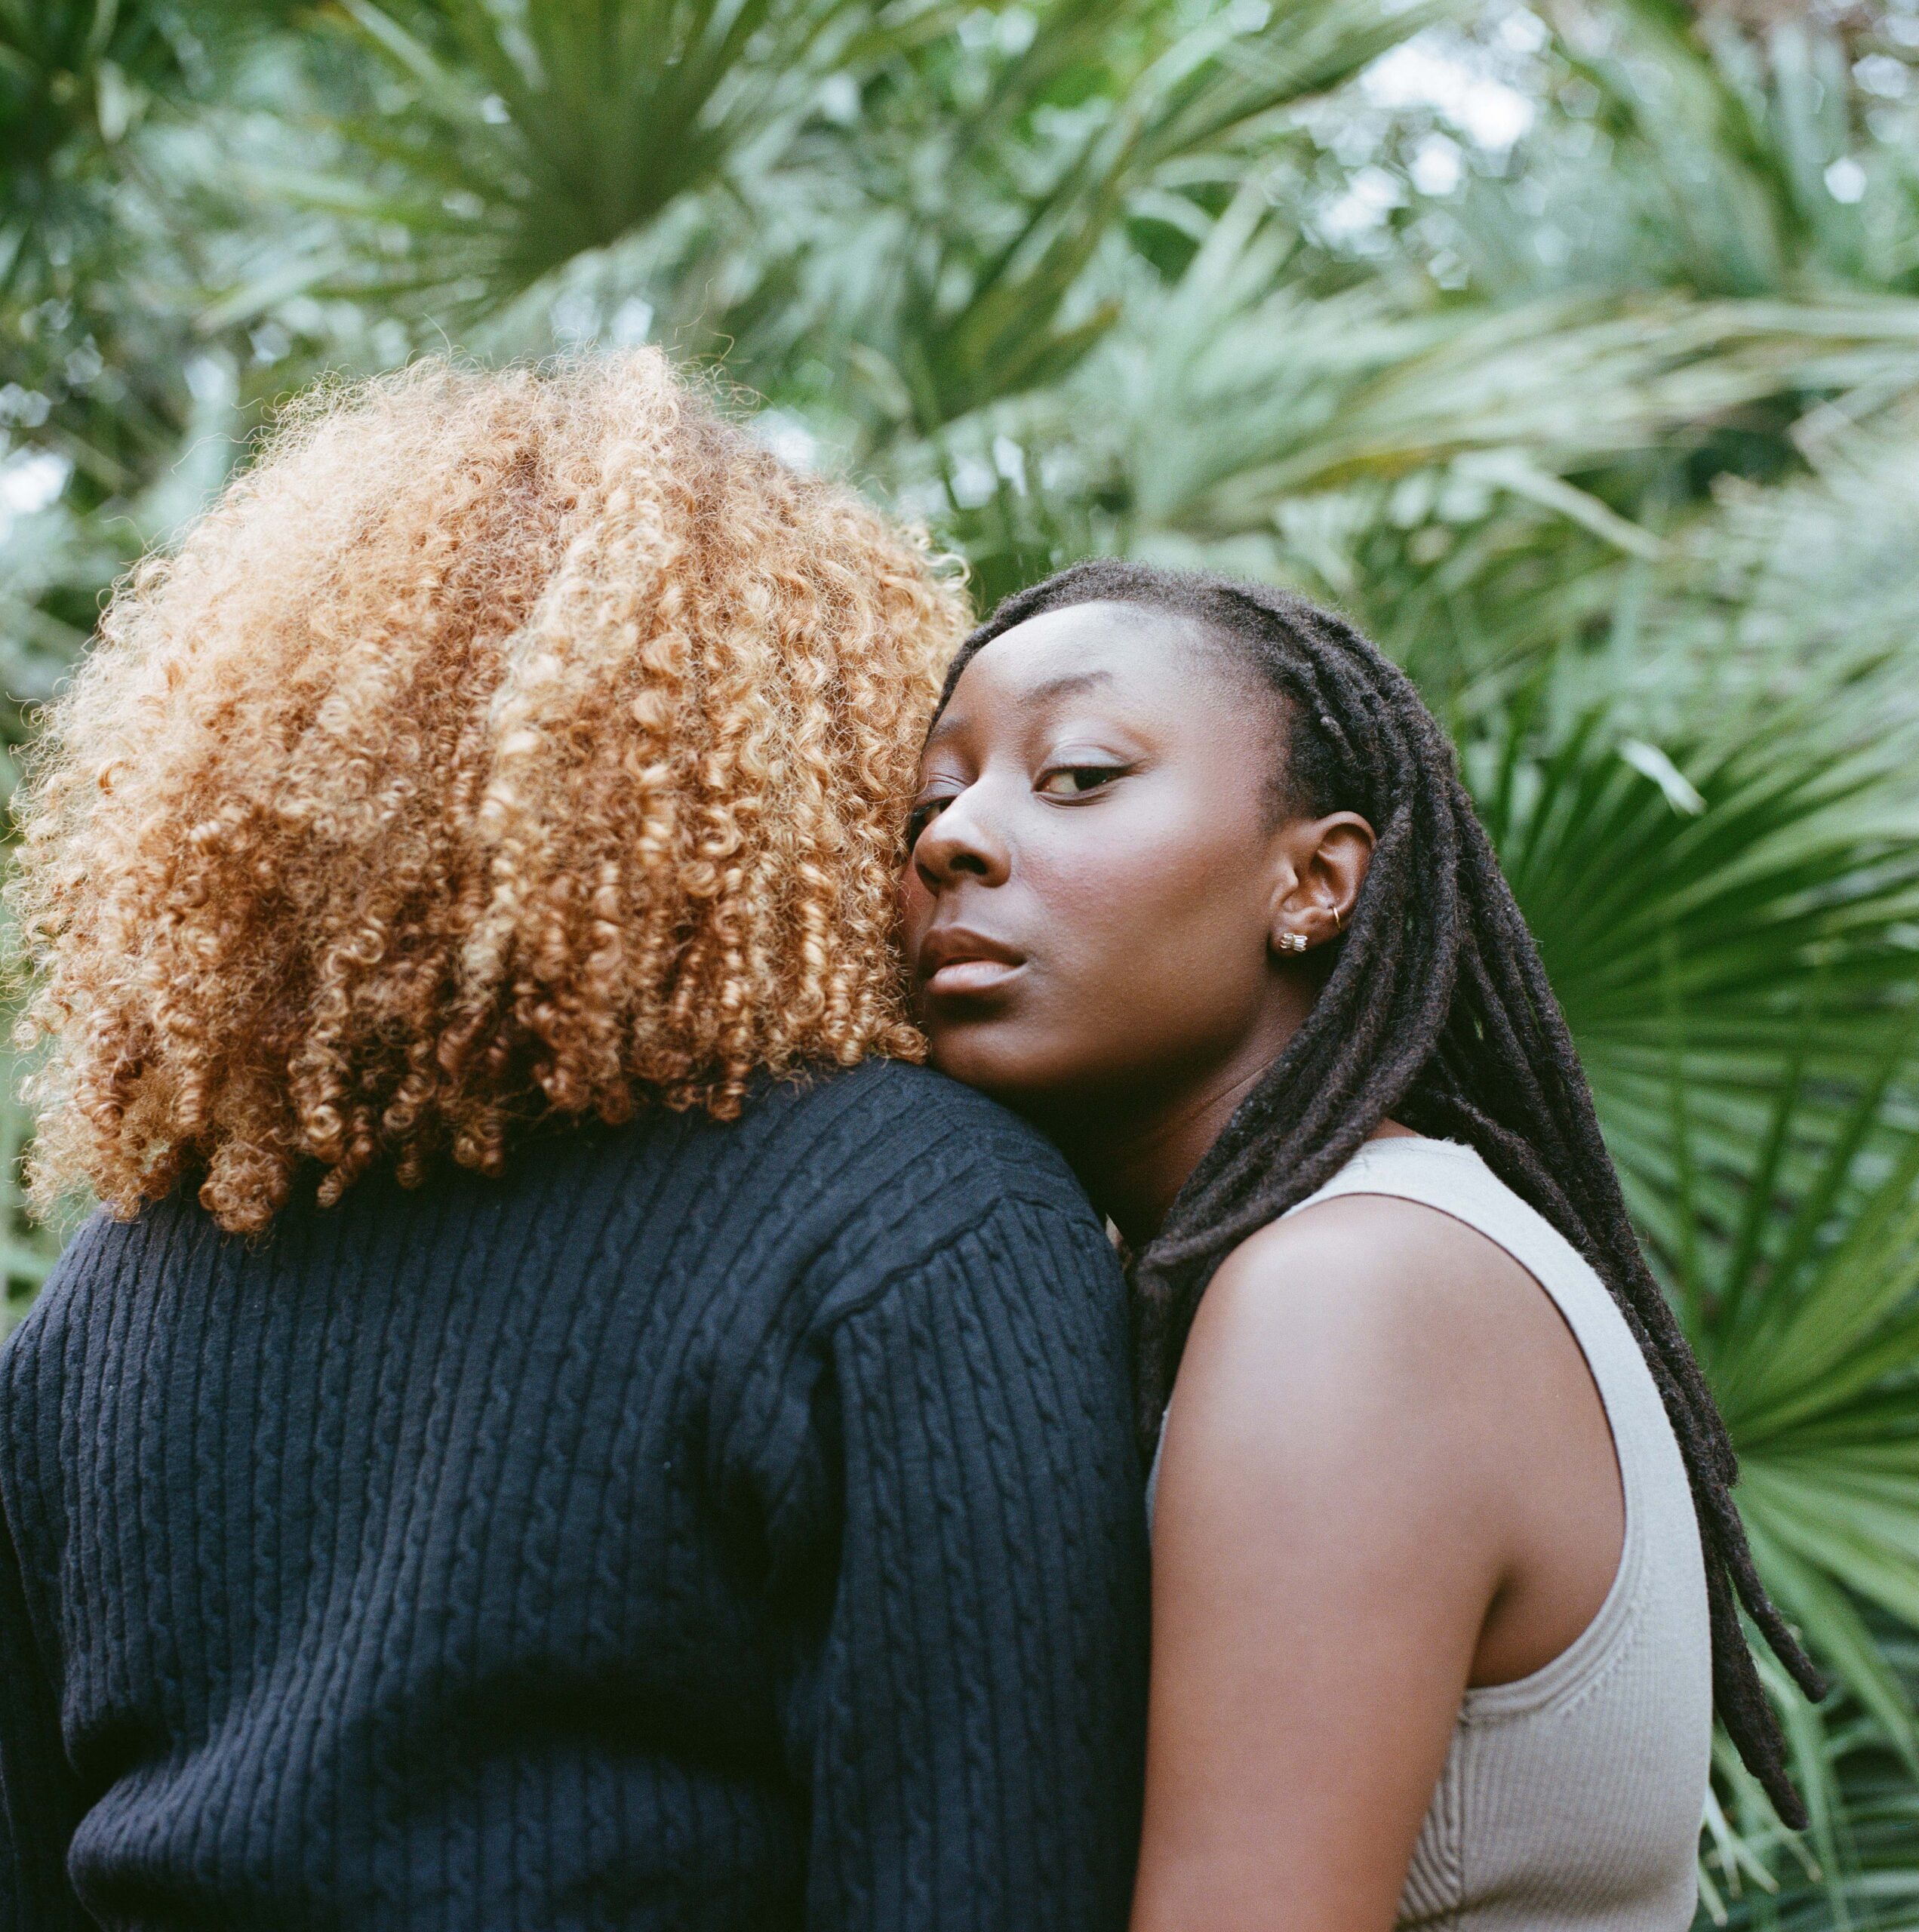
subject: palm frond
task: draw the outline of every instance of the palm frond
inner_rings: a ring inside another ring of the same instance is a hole
[[[1751,696],[1727,698],[1715,734],[1656,748],[1590,712],[1544,750],[1529,749],[1531,718],[1515,710],[1502,734],[1467,746],[1465,768],[1578,1041],[1631,1204],[1643,1226],[1676,1249],[1689,1217],[1673,1198],[1672,1091],[1676,1064],[1706,1167],[1759,1161],[1782,1133],[1773,1117],[1782,1095],[1793,1097],[1797,1135],[1835,1118],[1834,1085],[1872,1075],[1900,1026],[1919,968],[1919,845],[1908,812],[1887,806],[1899,767],[1898,747],[1847,746],[1805,709],[1763,721]]]
[[[366,293],[395,285],[441,294],[453,313],[472,315],[500,306],[582,253],[610,245],[654,220],[681,197],[737,172],[770,166],[855,29],[876,38],[875,10],[844,0],[691,0],[684,5],[665,0],[534,0],[512,13],[475,0],[340,0],[343,26],[404,89],[404,110],[378,120],[350,115],[335,121],[334,131],[374,166],[352,212],[407,239],[407,250],[398,265],[363,254],[359,286]],[[289,176],[278,185],[293,194],[300,185]]]

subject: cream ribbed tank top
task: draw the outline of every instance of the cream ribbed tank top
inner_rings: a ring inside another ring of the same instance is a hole
[[[1405,1136],[1366,1142],[1339,1174],[1291,1212],[1339,1195],[1372,1192],[1425,1203],[1478,1230],[1510,1254],[1554,1300],[1580,1346],[1604,1405],[1621,1469],[1626,1520],[1618,1573],[1595,1618],[1567,1650],[1538,1672],[1511,1683],[1467,1690],[1401,1897],[1398,1926],[1489,1932],[1685,1932],[1696,1909],[1696,1851],[1708,1780],[1711,1729],[1711,1671],[1707,1604],[1696,1518],[1680,1453],[1653,1379],[1622,1314],[1591,1268],[1550,1224],[1497,1179],[1474,1149],[1453,1142]],[[1159,1474],[1157,1455],[1148,1491],[1149,1516]]]

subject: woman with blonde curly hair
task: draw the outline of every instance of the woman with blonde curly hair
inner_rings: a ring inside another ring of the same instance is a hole
[[[438,363],[308,403],[177,549],[133,574],[42,737],[11,901],[32,968],[38,1198],[100,1201],[0,1359],[0,1925],[444,1928],[1093,1927],[1123,1919],[1139,1800],[1146,1571],[1120,1281],[1099,1225],[1052,1149],[995,1105],[921,1069],[890,944],[904,803],[963,604],[920,548],[846,491],[783,467],[646,354],[490,374]]]

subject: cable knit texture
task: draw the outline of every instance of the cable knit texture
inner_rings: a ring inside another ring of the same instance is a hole
[[[291,1208],[262,1242],[223,1236],[190,1200],[87,1225],[0,1362],[0,1927],[512,1932],[777,1932],[786,1927],[1069,1932],[1124,1925],[1136,1838],[1145,1704],[1146,1557],[1118,1272],[1098,1223],[1053,1151],[992,1104],[922,1069],[879,1062],[762,1091],[737,1123],[657,1112],[620,1129],[580,1128],[529,1145],[503,1182],[450,1174],[416,1194],[370,1179],[333,1211]]]

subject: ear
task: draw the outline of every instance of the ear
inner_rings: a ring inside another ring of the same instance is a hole
[[[1330,943],[1350,926],[1352,912],[1370,863],[1376,836],[1369,823],[1355,813],[1339,812],[1321,819],[1290,820],[1276,834],[1273,869],[1275,890],[1269,943],[1281,958],[1295,957]]]

